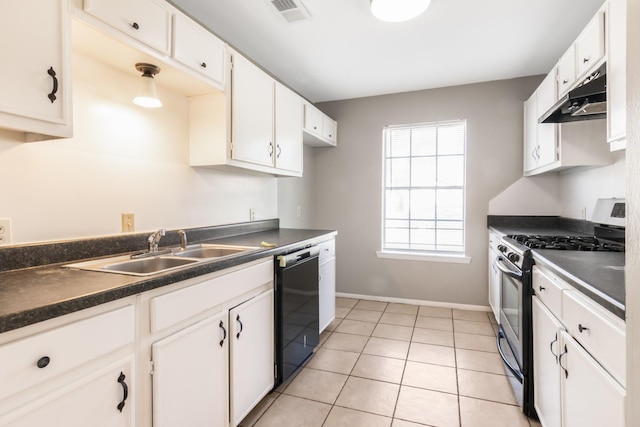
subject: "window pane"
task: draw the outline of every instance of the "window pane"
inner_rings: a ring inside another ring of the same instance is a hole
[[[388,190],[386,193],[386,210],[385,217],[389,219],[408,219],[409,217],[410,206],[409,201],[409,190]]]
[[[390,220],[388,218],[385,222],[385,227],[388,228],[409,228],[409,224],[410,224],[408,220]]]
[[[463,222],[461,221],[438,221],[438,228],[441,229],[445,229],[462,230],[463,228]]]
[[[409,245],[409,229],[386,229],[386,236],[387,242],[396,244],[400,244]]]
[[[411,218],[422,219],[436,219],[436,190],[411,190]]]
[[[449,125],[438,127],[438,155],[457,154],[464,154],[464,144],[465,140],[464,135],[464,126],[455,124],[456,125]]]
[[[411,237],[411,241],[412,245],[435,245],[436,241],[436,231],[432,229],[419,229],[417,230],[412,230]]]
[[[410,164],[411,160],[408,158],[401,158],[397,159],[391,159],[387,161],[387,187],[406,187],[410,186],[410,171],[411,173]]]
[[[397,129],[391,130],[391,137],[389,138],[390,146],[388,150],[388,157],[405,157],[410,155],[410,144],[411,130],[407,128],[408,129]]]
[[[437,161],[438,167],[437,169],[438,173],[437,180],[438,186],[463,186],[464,182],[464,156],[439,156]]]
[[[421,157],[415,158],[415,157],[411,159],[411,182],[413,187],[434,187],[436,184],[436,157]]]
[[[452,219],[463,220],[463,190],[459,189],[439,189],[437,192],[437,197],[436,201],[437,207],[437,220],[450,220]]]
[[[436,155],[436,149],[437,141],[436,137],[437,133],[437,128],[433,126],[427,127],[420,127],[412,129],[412,133],[411,156],[431,156]]]

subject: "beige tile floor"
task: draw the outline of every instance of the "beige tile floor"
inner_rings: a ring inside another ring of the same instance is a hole
[[[241,427],[341,427],[421,427],[540,427],[539,423],[526,418],[518,407],[495,345],[496,323],[490,313],[442,308],[336,298],[336,319],[322,335],[320,345],[314,355],[296,377],[267,396],[241,423]]]

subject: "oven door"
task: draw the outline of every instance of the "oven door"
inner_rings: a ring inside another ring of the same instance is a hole
[[[501,271],[502,277],[502,286],[500,310],[500,333],[498,337],[498,347],[505,362],[516,377],[522,379],[523,353],[522,341],[523,321],[523,291],[522,272],[502,257],[499,257],[496,262],[496,267]],[[510,352],[514,355],[510,358],[501,343],[502,339],[506,339]],[[512,366],[515,358],[516,366]]]

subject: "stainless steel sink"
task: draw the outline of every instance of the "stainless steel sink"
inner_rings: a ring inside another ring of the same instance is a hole
[[[167,250],[157,255],[148,254],[137,254],[135,259],[128,255],[114,257],[65,265],[64,267],[84,270],[140,276],[145,276],[162,273],[209,260],[234,255],[260,248],[255,247],[206,244],[197,244],[189,246],[185,249],[176,248],[172,250]]]
[[[236,254],[256,249],[255,247],[237,246],[206,244],[200,244],[188,247],[184,250],[178,250],[173,252],[174,257],[175,256],[190,258],[217,258]]]
[[[139,259],[118,263],[101,266],[100,269],[110,271],[128,274],[150,275],[197,262],[199,261],[196,260],[180,258],[158,257],[153,257],[151,258]]]

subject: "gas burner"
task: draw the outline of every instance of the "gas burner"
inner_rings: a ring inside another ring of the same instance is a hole
[[[623,252],[624,252],[624,244],[619,243],[602,241],[593,236],[565,236],[531,235],[519,234],[517,235],[508,235],[508,237],[531,249],[545,249],[556,250],[579,251]]]

